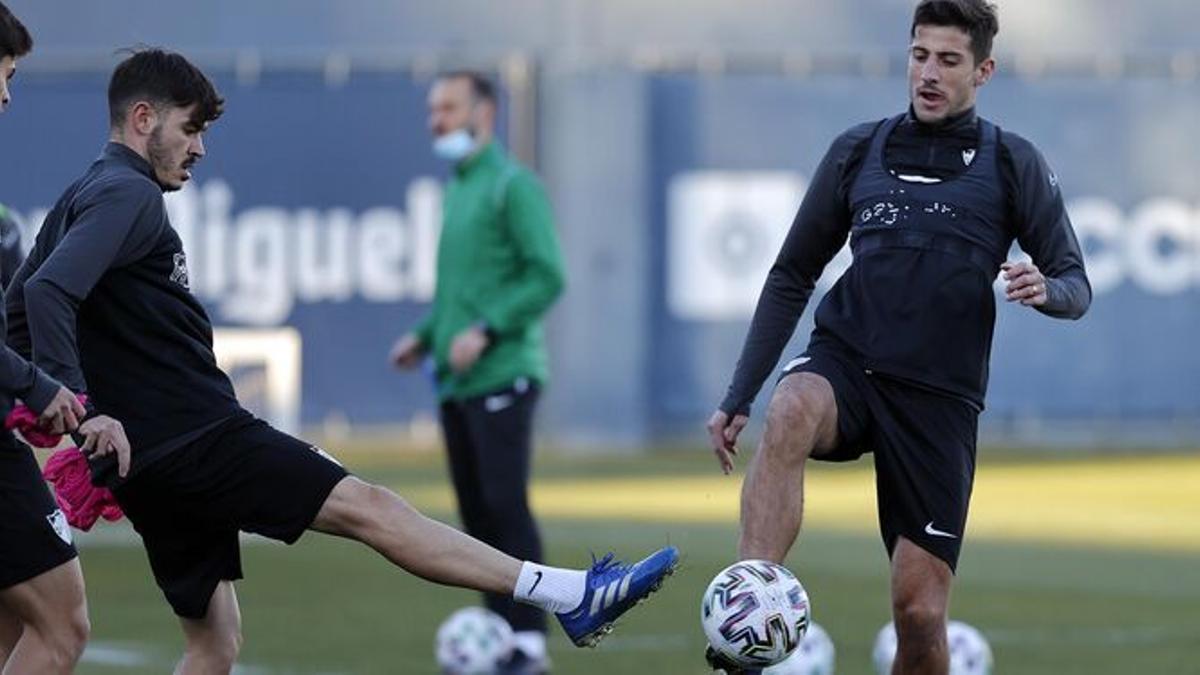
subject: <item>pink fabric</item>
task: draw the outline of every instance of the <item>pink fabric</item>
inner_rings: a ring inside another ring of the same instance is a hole
[[[111,492],[108,488],[94,486],[91,482],[90,471],[85,457],[77,447],[68,447],[53,453],[42,470],[45,478],[53,484],[57,503],[64,513],[69,524],[78,529],[88,531],[100,517],[111,522],[123,518],[123,513]]]
[[[5,428],[18,431],[27,442],[35,447],[44,448],[55,447],[61,440],[61,435],[54,434],[43,430],[38,426],[38,416],[25,405],[21,404],[16,406],[5,419]]]
[[[40,448],[49,448],[57,446],[61,440],[61,435],[51,433],[38,426],[39,418],[26,404],[21,404],[14,407],[5,419],[5,427],[10,430],[17,430],[30,445]],[[87,395],[79,395],[78,399],[81,404],[87,404]]]
[[[107,521],[116,521],[123,517],[123,513],[109,489],[92,485],[89,467],[83,453],[76,447],[71,446],[52,453],[43,470],[44,477],[53,484],[56,501],[64,513],[69,524],[78,529],[88,531],[101,516]],[[61,442],[62,435],[50,433],[38,426],[38,416],[25,404],[14,407],[5,420],[5,427],[10,430],[17,430],[30,445],[41,448],[55,447]],[[86,402],[86,397],[79,396],[81,403]]]

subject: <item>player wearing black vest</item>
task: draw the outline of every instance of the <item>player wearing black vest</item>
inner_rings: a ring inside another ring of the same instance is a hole
[[[75,391],[87,393],[97,419],[119,418],[133,449],[113,447],[108,437],[85,445],[95,482],[107,484],[142,539],[157,583],[181,621],[187,645],[178,674],[230,672],[241,646],[240,615],[232,582],[241,577],[238,532],[249,531],[292,544],[308,529],[349,537],[372,547],[396,565],[431,581],[497,594],[556,613],[569,636],[580,646],[597,642],[619,616],[653,592],[674,567],[678,553],[670,547],[632,567],[613,563],[609,555],[586,572],[523,562],[418,513],[393,492],[349,476],[342,466],[318,448],[276,430],[242,409],[225,374],[215,364],[209,318],[190,292],[186,258],[164,207],[162,192],[181,188],[190,177],[190,167],[205,155],[202,133],[222,112],[223,102],[205,75],[180,55],[151,48],[135,53],[116,67],[109,88],[111,140],[85,174],[65,191],[45,220],[30,255],[17,274],[6,307],[13,326],[10,342]],[[622,588],[621,597],[602,604],[592,599],[609,588]]]
[[[849,238],[854,261],[817,307],[808,349],[786,365],[768,408],[765,435],[743,483],[740,556],[782,561],[799,533],[804,463],[809,458],[844,462],[874,452],[880,529],[892,563],[892,601],[899,642],[895,673],[946,673],[945,621],[949,592],[964,533],[974,473],[978,414],[983,407],[995,312],[993,281],[1003,271],[1007,298],[1056,318],[1080,318],[1092,300],[1080,249],[1066,213],[1056,177],[1030,142],[975,115],[975,93],[994,73],[990,51],[997,24],[994,7],[982,0],[923,0],[914,13],[909,63],[911,107],[906,114],[854,127],[837,138],[819,166],[763,290],[728,393],[707,425],[723,471],[730,472],[737,436],[746,423],[752,399],[778,359],[825,266]],[[1034,262],[1004,262],[1015,239]]]

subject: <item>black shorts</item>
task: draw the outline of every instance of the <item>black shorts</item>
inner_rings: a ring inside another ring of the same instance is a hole
[[[0,589],[9,588],[53,569],[75,558],[77,553],[72,541],[72,533],[63,513],[58,507],[43,477],[33,453],[28,447],[12,438],[10,432],[0,431],[9,437],[0,440]]]
[[[292,544],[308,529],[334,487],[349,474],[342,466],[313,445],[273,429],[262,421],[246,415],[232,418],[198,440],[151,465],[128,482],[113,489],[118,502],[142,538],[155,579],[177,616],[195,619],[203,618],[218,582],[242,578],[238,532],[250,532]]]
[[[878,514],[881,533],[890,557],[901,535],[948,563],[955,570],[965,529],[975,465],[978,409],[965,400],[857,366],[853,358],[835,348],[824,346],[811,349],[785,366],[784,375],[808,371],[822,376],[830,382],[836,399],[840,447],[816,459],[847,462],[871,451],[875,457]]]

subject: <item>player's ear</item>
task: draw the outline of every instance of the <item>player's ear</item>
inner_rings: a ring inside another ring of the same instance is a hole
[[[140,134],[148,135],[152,132],[158,121],[157,109],[147,101],[138,101],[131,105],[128,113],[130,122],[136,131]]]
[[[989,57],[975,69],[974,78],[974,86],[978,87],[982,86],[988,82],[993,74],[995,69],[995,60],[991,57]]]

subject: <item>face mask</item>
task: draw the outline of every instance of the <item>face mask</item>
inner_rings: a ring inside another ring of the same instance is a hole
[[[443,159],[456,162],[464,159],[471,154],[475,148],[475,140],[469,131],[465,128],[461,128],[443,135],[434,139],[432,148],[435,155]]]

